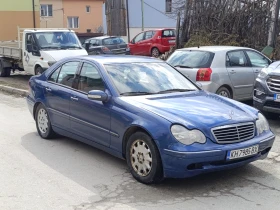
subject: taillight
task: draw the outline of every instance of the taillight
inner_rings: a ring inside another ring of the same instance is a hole
[[[102,47],[102,51],[105,52],[110,52],[109,48],[105,47]]]
[[[209,81],[211,80],[211,76],[212,72],[211,68],[202,68],[197,71],[196,81]]]

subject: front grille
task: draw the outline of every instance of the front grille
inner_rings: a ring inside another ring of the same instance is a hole
[[[280,76],[270,76],[267,80],[267,84],[270,90],[274,92],[279,92],[280,94]]]
[[[212,133],[214,136],[217,142],[221,144],[225,144],[239,142],[251,139],[254,137],[255,133],[255,127],[254,123],[244,123],[240,124],[236,124],[223,126],[217,127],[212,129]]]
[[[280,109],[280,102],[272,101],[268,101],[263,105],[269,107],[276,108]]]

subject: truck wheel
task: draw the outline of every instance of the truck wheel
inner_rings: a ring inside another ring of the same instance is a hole
[[[38,66],[35,70],[35,75],[41,75],[44,71],[41,66]]]

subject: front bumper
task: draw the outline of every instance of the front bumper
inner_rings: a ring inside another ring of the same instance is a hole
[[[253,100],[254,107],[262,111],[276,113],[280,114],[280,102],[278,102],[274,101],[274,95],[275,93],[269,90],[267,86],[265,81],[258,79],[257,79],[255,84]]]
[[[183,152],[170,149],[165,149],[162,153],[162,158],[164,169],[164,176],[167,178],[183,178],[190,177],[205,173],[216,171],[229,169],[241,166],[247,164],[256,160],[266,158],[273,144],[275,137],[270,131],[269,134],[262,135],[253,139],[247,141],[234,144],[221,145],[215,146],[212,150],[207,147],[208,149],[203,151]],[[245,148],[259,144],[259,151],[256,155],[235,160],[226,160],[227,152],[232,150]]]

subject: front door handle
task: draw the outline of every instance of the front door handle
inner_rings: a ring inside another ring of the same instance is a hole
[[[47,87],[45,88],[47,92],[51,92],[53,90],[51,88]]]
[[[74,96],[75,97],[71,97],[71,100],[74,101],[78,101],[78,98]]]
[[[253,71],[256,73],[259,73],[261,71],[257,69]]]
[[[235,70],[230,70],[232,71],[229,73],[234,74],[237,72]]]

